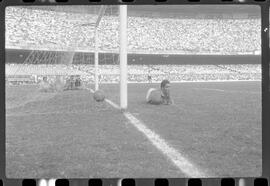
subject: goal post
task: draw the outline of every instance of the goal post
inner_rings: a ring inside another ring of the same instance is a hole
[[[120,37],[120,108],[123,110],[127,109],[127,5],[119,5],[120,13]]]
[[[99,10],[98,16],[97,20],[95,24],[95,29],[94,33],[95,41],[95,60],[94,64],[95,68],[95,90],[96,92],[99,88],[99,68],[98,70],[99,66],[99,54],[98,49],[99,51],[98,35],[98,27],[102,17],[104,14],[106,10],[106,5],[102,5]]]
[[[127,93],[127,5],[119,5],[119,19],[120,23],[119,34],[119,41],[120,46],[119,50],[120,68],[120,106],[121,110],[123,110],[127,109],[128,102]],[[99,89],[99,40],[99,36],[98,27],[101,20],[105,13],[106,9],[106,5],[104,5],[100,7],[98,14],[97,20],[95,26],[95,61],[94,65],[95,71],[94,69],[95,75],[95,91]]]
[[[99,88],[99,75],[98,66],[99,62],[97,61],[99,61],[98,54],[99,56],[98,49],[98,36],[97,25],[95,28],[95,55],[94,53],[95,59],[94,65],[95,67],[95,90],[96,92]]]

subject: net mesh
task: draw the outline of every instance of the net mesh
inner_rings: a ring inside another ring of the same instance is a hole
[[[12,38],[12,31],[17,32],[11,28],[16,24],[27,23],[28,27],[23,27],[27,33],[25,38],[27,42],[23,42],[23,38],[17,39],[16,43],[11,43],[12,39],[8,39],[7,47],[14,48],[14,45],[20,48],[24,48],[30,51],[21,64],[7,67],[8,76],[18,77],[20,75],[30,75],[35,78],[34,82],[42,81],[45,76],[49,79],[54,79],[55,83],[58,76],[65,76],[64,79],[68,76],[81,76],[82,80],[88,83],[93,83],[94,79],[95,41],[95,26],[97,29],[97,33],[101,32],[112,32],[117,33],[118,25],[117,21],[110,23],[110,20],[117,20],[118,10],[117,6],[51,6],[37,7],[33,6],[31,7],[12,7],[7,9],[7,22],[13,16],[19,16],[20,20],[8,23],[7,36]],[[118,36],[110,38],[109,43],[116,43],[115,47],[107,46],[108,42],[103,41],[109,39],[103,35],[97,34],[98,42],[99,63],[103,65],[115,65],[119,64],[117,51],[118,45]],[[103,72],[106,68],[103,70],[99,69],[100,79],[100,83],[104,79]],[[44,19],[40,20],[39,17],[45,17],[50,20]],[[62,21],[63,25],[56,25]],[[31,32],[33,38],[28,37]],[[41,38],[37,39],[38,34]],[[35,17],[31,16],[33,13]],[[35,40],[40,42],[35,42]]]

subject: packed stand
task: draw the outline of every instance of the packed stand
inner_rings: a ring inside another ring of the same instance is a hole
[[[241,80],[261,80],[261,65],[257,64],[252,64],[248,65],[128,65],[128,81],[131,83],[143,83],[150,82],[148,78],[151,76],[151,82],[159,82],[164,79],[168,79],[173,82],[180,82],[211,81]],[[46,76],[52,77],[53,76],[63,76],[80,75],[82,82],[94,83],[94,65],[26,65],[28,64],[22,65],[6,64],[6,75],[7,79],[16,76],[27,76],[32,77],[36,76],[40,78]],[[100,83],[119,83],[119,65],[99,65],[99,77]]]
[[[254,53],[261,50],[260,31],[260,19],[196,19],[192,18],[188,19],[176,18],[140,17],[130,17],[128,19],[128,46],[129,52],[137,53],[141,52],[146,53],[162,52],[167,53],[202,54],[221,54]],[[21,47],[27,49],[73,50],[94,51],[94,28],[90,25],[96,22],[97,14],[86,14],[59,12],[45,10],[41,10],[13,7],[8,7],[6,13],[6,43],[8,48]],[[103,16],[98,29],[98,34],[100,49],[104,51],[119,49],[119,17],[114,15],[110,16]]]

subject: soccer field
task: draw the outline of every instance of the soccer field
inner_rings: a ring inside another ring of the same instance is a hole
[[[99,103],[95,102],[89,90],[67,91],[59,93],[39,93],[36,86],[24,85],[26,86],[6,86],[6,173],[8,178],[44,177],[67,178],[114,177],[185,177],[188,176],[165,154],[127,119],[124,114],[105,102]],[[198,168],[208,177],[235,177],[260,176],[262,166],[261,157],[262,153],[261,122],[261,82],[224,82],[192,83],[172,83],[171,93],[175,104],[155,106],[146,104],[145,97],[147,90],[151,87],[158,88],[159,84],[128,84],[128,112],[138,119],[141,123],[157,134],[168,144],[191,162],[194,166]],[[108,99],[119,105],[119,84],[104,84],[100,87],[105,91]]]

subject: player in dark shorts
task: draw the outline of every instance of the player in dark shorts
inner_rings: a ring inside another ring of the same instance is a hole
[[[161,83],[161,95],[163,102],[163,104],[168,104],[166,105],[171,104],[173,103],[171,97],[170,92],[170,88],[171,86],[169,81],[167,80],[163,80]]]
[[[80,88],[81,86],[81,80],[79,75],[77,75],[76,78],[75,82],[75,86],[76,88]]]
[[[148,83],[152,83],[152,79],[151,75],[148,75],[147,79],[148,77]]]
[[[148,78],[148,83],[152,83],[152,82],[151,69],[150,71],[151,67],[152,66],[149,66],[148,71],[147,80]]]
[[[162,81],[160,86],[160,90],[154,89],[155,88],[150,88],[147,93],[146,99],[147,103],[159,105],[159,104],[163,104],[168,105],[173,104],[173,102],[170,95],[170,82],[166,79]]]

